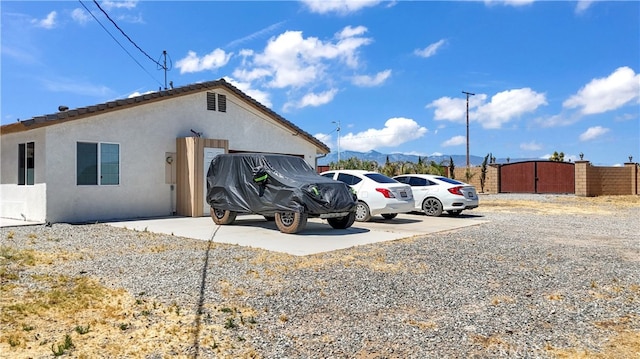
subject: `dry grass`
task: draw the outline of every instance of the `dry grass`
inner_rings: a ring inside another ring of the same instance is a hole
[[[230,310],[221,310],[222,306],[206,305],[203,311],[209,314],[206,321],[197,320],[196,315],[177,305],[162,305],[142,296],[134,297],[122,289],[109,289],[93,279],[85,277],[51,276],[47,274],[27,275],[25,269],[45,273],[52,255],[29,250],[19,251],[3,246],[0,250],[1,277],[0,296],[0,356],[18,358],[53,357],[55,352],[81,358],[110,357],[145,357],[155,354],[188,353],[188,348],[194,345],[197,337],[199,347],[209,349],[219,357],[235,357],[252,358],[257,356],[254,350],[244,342],[240,345],[234,328],[241,325],[253,327],[255,312],[249,308],[234,307]],[[72,344],[63,350],[65,339]],[[230,322],[235,323],[232,328],[225,325]],[[182,357],[178,354],[171,356]]]
[[[547,353],[557,358],[566,359],[605,359],[640,358],[640,331],[620,329],[605,343],[600,351],[594,351],[577,348],[554,348],[549,345],[546,349]]]
[[[616,214],[620,209],[640,208],[640,196],[635,195],[619,196],[584,197],[568,196],[561,196],[555,197],[548,201],[521,200],[511,199],[495,198],[489,195],[481,199],[480,207],[482,211],[509,212],[513,212],[522,211],[545,214],[562,214],[566,215],[571,214],[590,214],[607,215]]]

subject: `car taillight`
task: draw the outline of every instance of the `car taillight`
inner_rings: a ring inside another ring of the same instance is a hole
[[[464,187],[460,186],[458,186],[454,187],[448,188],[448,191],[453,194],[462,196],[464,195],[461,190]]]
[[[382,193],[385,198],[395,198],[395,197],[391,191],[385,188],[376,188],[376,192],[377,191],[381,193]]]

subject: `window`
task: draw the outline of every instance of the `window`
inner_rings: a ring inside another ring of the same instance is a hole
[[[34,185],[34,180],[35,174],[34,170],[35,164],[35,142],[29,142],[27,143],[18,144],[18,185]]]
[[[322,176],[332,179],[333,179],[334,173],[324,173],[326,174],[322,174]]]
[[[218,94],[218,111],[221,112],[226,112],[226,96],[221,94]]]
[[[207,92],[207,110],[215,111],[216,109],[216,94],[211,92]]]
[[[397,183],[399,182],[395,180],[384,175],[377,173],[370,173],[364,175],[369,178],[378,183]]]
[[[226,95],[221,94],[217,94],[214,92],[207,92],[207,110],[214,111],[216,111],[216,109],[220,112],[226,112]],[[217,106],[216,108],[216,104],[217,102]]]
[[[416,177],[409,177],[409,185],[412,186],[427,186],[427,179]]]
[[[458,185],[462,185],[463,183],[456,180],[445,177],[436,177],[436,179],[450,184]]]
[[[77,142],[77,185],[119,185],[119,145],[107,143],[95,143]]]
[[[362,179],[358,177],[348,174],[343,173],[339,173],[337,179],[339,181],[341,181],[349,185],[353,185],[357,184],[362,181]]]

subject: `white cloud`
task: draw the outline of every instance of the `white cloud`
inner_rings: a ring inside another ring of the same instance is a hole
[[[594,79],[578,91],[578,93],[572,96],[563,103],[563,107],[571,109],[578,108],[582,114],[586,115],[602,113],[617,109],[629,103],[640,99],[640,74],[635,74],[634,70],[628,67],[620,67],[607,77]]]
[[[485,4],[489,6],[494,5],[501,5],[518,7],[519,6],[523,6],[531,4],[537,0],[484,0]]]
[[[218,48],[201,58],[197,56],[196,52],[192,51],[189,51],[186,57],[176,62],[176,67],[180,69],[180,74],[198,72],[206,70],[214,70],[226,65],[232,56],[232,52],[227,54],[224,50]]]
[[[148,91],[141,93],[138,91],[136,91],[127,96],[127,98],[131,98],[140,96],[142,95],[154,93],[156,91],[151,90],[149,91]]]
[[[563,113],[563,114],[552,115],[538,118],[533,121],[541,127],[545,128],[561,126],[567,126],[575,123],[580,120],[580,117],[575,114],[570,114],[568,115]]]
[[[457,146],[465,144],[466,144],[466,137],[464,136],[458,135],[460,136],[455,136],[446,141],[440,145],[444,147]]]
[[[223,79],[250,97],[254,99],[266,107],[271,108],[272,104],[270,100],[270,95],[266,92],[259,90],[251,88],[251,84],[247,82],[239,82],[229,77],[223,77]]]
[[[86,24],[90,19],[91,19],[89,15],[87,15],[86,11],[80,8],[76,8],[71,12],[71,16],[74,21],[82,25]]]
[[[379,72],[374,76],[362,75],[353,77],[352,83],[357,86],[364,87],[374,87],[379,85],[385,82],[391,75],[392,71],[388,69],[387,70]]]
[[[593,140],[605,134],[610,131],[610,129],[601,127],[602,126],[595,126],[589,128],[579,136],[580,141],[588,141]]]
[[[317,107],[328,103],[332,101],[338,91],[337,89],[333,89],[320,93],[309,93],[303,96],[303,98],[298,101],[294,103],[287,103],[284,107],[284,111],[287,112],[291,107],[300,108],[309,107],[307,106]]]
[[[385,127],[381,129],[370,129],[355,134],[351,133],[340,137],[341,149],[365,152],[382,147],[395,147],[403,143],[418,139],[428,132],[427,128],[421,126],[412,119],[404,118],[391,118],[385,122]]]
[[[333,144],[332,137],[330,134],[320,133],[316,133],[318,134],[313,135],[314,137],[325,144],[331,148],[333,148]]]
[[[226,45],[225,48],[228,48],[236,46],[248,41],[264,36],[266,34],[270,33],[279,28],[286,22],[282,21],[277,23],[276,23],[241,38],[233,40]]]
[[[301,0],[311,12],[323,14],[330,13],[335,13],[343,15],[356,12],[366,7],[371,7],[376,5],[382,1],[379,0]]]
[[[578,0],[577,3],[575,10],[576,13],[579,14],[583,13],[593,4],[594,0]]]
[[[484,128],[501,128],[502,125],[526,113],[535,111],[539,107],[547,104],[544,94],[537,93],[529,88],[524,88],[500,92],[493,96],[489,103],[481,105],[476,112],[477,116],[477,121],[481,123]]]
[[[106,86],[96,85],[89,83],[78,81],[64,77],[60,77],[53,79],[41,79],[42,86],[48,90],[54,92],[59,92],[68,93],[85,96],[92,96],[101,98],[114,96],[113,91]]]
[[[57,13],[56,11],[52,11],[43,19],[38,20],[34,18],[31,22],[37,26],[46,29],[51,29],[55,27],[56,25],[56,21]]]
[[[491,97],[490,101],[486,102],[487,94],[478,94],[469,98],[469,115],[470,121],[479,122],[483,128],[489,129],[490,128],[494,129],[501,128],[503,124],[507,123],[527,113],[533,112],[539,107],[547,104],[545,95],[534,91],[529,88],[516,89],[509,90],[498,93]],[[430,103],[426,108],[435,108],[434,120],[446,120],[454,122],[465,122],[466,118],[466,98],[455,98],[443,97]]]
[[[368,44],[373,40],[361,36],[368,30],[361,26],[355,27],[347,26],[335,35],[335,41],[323,41],[315,37],[304,38],[301,31],[288,31],[270,39],[262,53],[243,53],[246,57],[242,67],[235,71],[233,75],[245,81],[265,80],[268,87],[279,88],[292,87],[297,88],[316,83],[324,77],[329,77],[326,70],[337,63],[343,63],[352,68],[357,68],[359,63],[358,48]]]
[[[131,9],[136,7],[138,1],[137,0],[117,1],[106,0],[101,2],[101,7],[108,10],[115,8],[118,8]]]
[[[520,144],[520,148],[527,151],[536,151],[542,149],[542,145],[537,143],[534,141],[527,143],[522,143]]]
[[[438,41],[427,46],[426,48],[422,49],[418,49],[414,50],[414,54],[421,57],[427,58],[432,56],[436,54],[439,49],[446,43],[446,39],[442,39]]]

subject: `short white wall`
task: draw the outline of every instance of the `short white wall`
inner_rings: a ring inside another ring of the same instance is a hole
[[[28,186],[19,186],[16,184],[4,184],[0,185],[0,196],[2,199],[0,202],[0,217],[38,222],[44,222],[46,219],[46,184],[41,183]]]
[[[0,144],[1,157],[0,164],[0,217],[41,222],[46,220],[46,154],[45,129],[41,128],[25,132],[3,135]],[[18,185],[18,147],[20,143],[35,142],[34,185]]]

